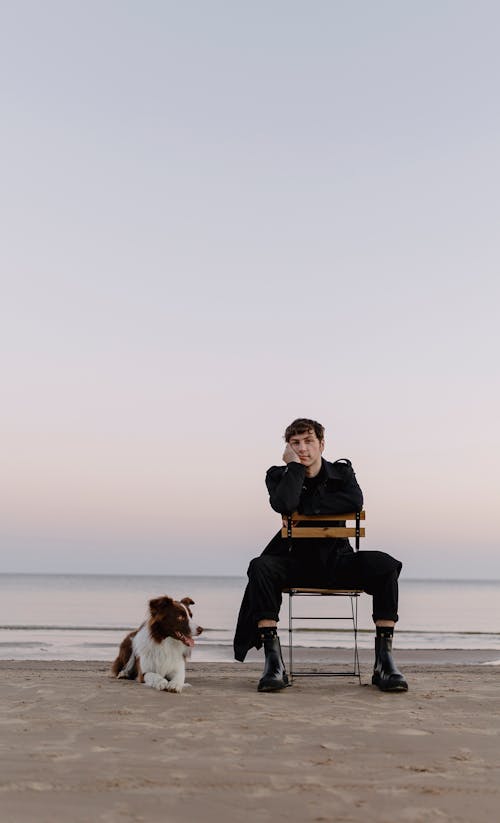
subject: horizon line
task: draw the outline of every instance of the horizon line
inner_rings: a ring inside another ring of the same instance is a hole
[[[118,577],[135,578],[139,577],[148,578],[154,577],[181,578],[213,578],[236,579],[245,579],[247,574],[221,574],[163,573],[157,572],[146,573],[122,572],[46,572],[32,571],[14,572],[0,571],[0,577],[15,576],[63,577]],[[485,583],[500,583],[500,578],[443,577],[406,577],[398,582],[436,582]]]

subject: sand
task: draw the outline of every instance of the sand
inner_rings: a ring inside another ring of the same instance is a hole
[[[469,654],[466,666],[459,660],[465,653],[448,654],[407,652],[397,657],[412,687],[407,694],[383,694],[369,684],[371,655],[362,653],[363,687],[346,678],[296,680],[292,688],[276,694],[258,694],[255,687],[262,665],[253,658],[250,663],[189,663],[189,688],[180,695],[157,692],[132,682],[112,680],[106,663],[0,662],[1,732],[0,823],[78,823],[82,821],[146,821],[168,823],[199,821],[374,821],[397,823],[497,820],[500,814],[500,667],[480,664],[496,654]],[[308,655],[321,660],[319,651]]]

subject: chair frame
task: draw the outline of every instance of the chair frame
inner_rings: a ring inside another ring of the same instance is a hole
[[[283,592],[289,594],[289,668],[290,682],[299,677],[356,677],[361,685],[361,676],[358,646],[358,597],[363,593],[362,589],[294,587],[284,587]],[[354,639],[353,661],[352,670],[347,671],[331,670],[326,671],[304,670],[293,670],[293,621],[304,620],[352,620]],[[296,512],[283,517],[282,537],[290,539],[297,537],[355,537],[355,550],[359,551],[360,538],[365,536],[365,528],[360,526],[360,521],[365,519],[365,510],[353,512],[332,515],[303,515]],[[293,614],[293,601],[295,597],[313,597],[311,596],[330,597],[350,597],[351,614],[347,616],[317,616]],[[355,527],[346,527],[346,521],[355,521]]]

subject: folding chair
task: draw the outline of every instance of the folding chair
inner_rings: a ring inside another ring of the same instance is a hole
[[[290,682],[296,677],[326,676],[331,677],[357,677],[361,686],[361,678],[357,640],[358,628],[358,599],[363,590],[357,589],[315,588],[294,586],[282,589],[289,595],[289,668]],[[348,671],[336,670],[322,671],[312,670],[294,670],[293,665],[293,623],[298,620],[348,620],[352,621],[354,639],[353,660],[353,669]],[[360,526],[360,521],[365,521],[365,511],[332,515],[317,515],[307,516],[296,512],[283,517],[282,538],[294,538],[355,537],[355,550],[359,551],[359,539],[365,536],[365,528]],[[351,614],[347,615],[314,616],[293,614],[293,602],[296,597],[346,597],[350,599]],[[354,526],[346,527],[346,521],[356,521]]]

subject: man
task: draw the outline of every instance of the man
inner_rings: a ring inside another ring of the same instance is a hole
[[[394,626],[398,618],[398,578],[403,564],[387,554],[377,551],[354,551],[346,538],[296,538],[291,541],[282,538],[279,530],[260,556],[251,560],[248,571],[248,583],[240,609],[234,642],[235,657],[242,662],[250,648],[264,646],[265,668],[258,685],[258,691],[277,691],[288,686],[288,679],[283,662],[277,628],[283,588],[290,586],[360,588],[373,596],[373,618],[376,627],[374,671],[371,682],[383,691],[407,691],[408,685],[392,658],[392,641]],[[303,514],[336,514],[361,510],[363,503],[362,493],[349,460],[326,461],[322,456],[324,448],[324,427],[316,421],[304,417],[293,421],[285,431],[286,446],[283,455],[284,466],[273,466],[267,471],[266,482],[272,508],[283,515],[298,511]]]

